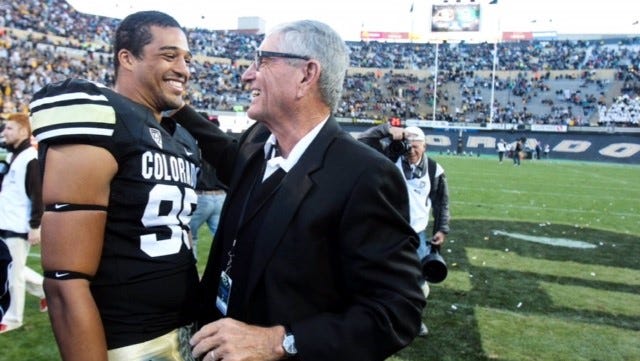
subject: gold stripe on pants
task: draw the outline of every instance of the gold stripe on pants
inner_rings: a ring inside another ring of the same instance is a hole
[[[108,361],[193,361],[191,354],[190,346],[188,342],[190,337],[190,327],[184,327],[174,330],[164,335],[151,340],[136,344],[110,350],[108,350]]]

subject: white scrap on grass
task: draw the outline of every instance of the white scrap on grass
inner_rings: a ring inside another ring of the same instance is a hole
[[[597,246],[593,244],[587,242],[569,239],[567,238],[554,238],[550,237],[534,236],[518,233],[513,233],[500,230],[493,230],[493,235],[502,235],[521,240],[554,246],[558,246],[562,247],[587,249],[596,248]]]
[[[522,302],[520,302],[517,304],[517,308],[520,308],[522,306]]]

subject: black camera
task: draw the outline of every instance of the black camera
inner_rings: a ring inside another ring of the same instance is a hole
[[[422,261],[422,268],[423,278],[430,283],[439,283],[446,279],[448,272],[447,264],[442,256],[439,251],[439,247],[432,246],[431,251]]]
[[[409,141],[405,140],[392,140],[386,149],[387,155],[389,158],[396,159],[401,156],[405,155],[410,152],[412,147]]]

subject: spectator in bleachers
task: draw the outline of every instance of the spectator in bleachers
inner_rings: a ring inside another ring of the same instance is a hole
[[[611,104],[617,92],[603,98],[614,80],[625,82],[621,92],[632,97],[640,93],[637,71],[624,64],[637,64],[640,60],[640,39],[634,38],[617,41],[536,41],[505,42],[498,45],[498,65],[495,85],[494,122],[508,122],[588,125],[590,119],[600,119],[595,103]],[[22,2],[9,2],[0,5],[0,25],[8,29],[0,35],[0,74],[8,74],[11,93],[6,101],[11,111],[22,110],[30,95],[44,84],[70,77],[88,78],[109,86],[113,84],[113,76],[107,68],[111,61],[109,39],[120,20],[79,13],[64,0],[29,0]],[[350,74],[345,81],[345,93],[337,116],[386,120],[400,112],[404,118],[432,119],[434,76],[427,72],[435,65],[435,44],[364,42],[347,42],[351,52],[350,65],[355,69],[372,68],[371,75]],[[230,111],[236,105],[248,105],[249,99],[239,79],[264,35],[190,28],[187,33],[195,53],[211,59],[193,64],[194,82],[188,98],[190,103],[203,110]],[[492,71],[493,44],[444,43],[439,45],[438,89],[436,119],[440,120],[468,122],[487,122],[490,113],[489,98],[492,79],[476,75],[477,71]],[[597,70],[618,69],[617,78],[608,80],[596,79]],[[583,71],[576,76],[549,77],[551,71]],[[567,98],[553,99],[554,90],[569,89]],[[500,72],[520,71],[516,79],[502,79]],[[409,69],[417,74],[403,75],[392,73],[393,69]],[[618,119],[617,125],[636,126],[633,120]],[[12,69],[9,59],[21,60],[20,66]],[[566,117],[567,106],[574,106],[573,116]],[[28,31],[28,37],[18,36],[16,31]],[[83,51],[85,56],[73,55],[75,51]]]

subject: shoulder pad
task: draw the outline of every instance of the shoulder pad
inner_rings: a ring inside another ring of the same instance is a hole
[[[116,120],[116,114],[104,92],[107,88],[102,85],[87,81],[70,79],[66,81],[47,85],[35,94],[30,105],[33,134],[39,142],[52,143],[96,143],[102,138],[110,138],[113,133]]]

